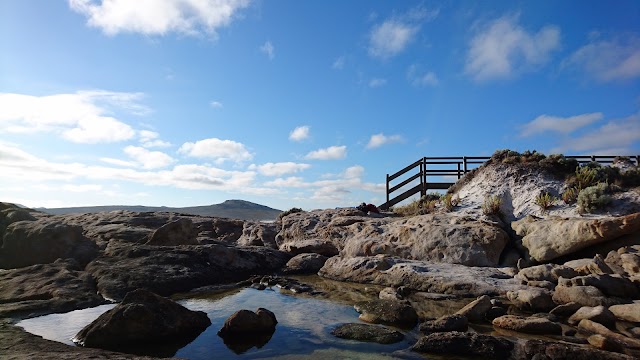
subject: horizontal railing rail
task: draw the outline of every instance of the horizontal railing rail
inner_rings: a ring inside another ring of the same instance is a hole
[[[491,158],[489,157],[471,156],[461,156],[457,157],[424,157],[418,160],[395,173],[386,175],[386,202],[380,206],[381,209],[386,210],[418,193],[422,196],[426,195],[428,190],[446,190],[456,182],[449,181],[435,182],[427,181],[427,177],[454,177],[458,180],[470,171],[478,167]],[[624,157],[628,158],[638,166],[640,163],[640,155],[626,156],[600,155],[580,155],[576,156],[564,156],[567,158],[575,159],[581,165],[592,162],[596,162],[602,164],[612,164],[616,158]],[[408,173],[410,173],[409,177],[394,185],[390,183]],[[392,196],[392,194],[400,192],[400,194]]]

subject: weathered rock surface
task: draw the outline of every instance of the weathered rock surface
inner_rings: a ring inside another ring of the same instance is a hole
[[[599,289],[593,286],[564,286],[560,285],[556,287],[552,297],[553,301],[558,304],[566,304],[572,302],[579,304],[582,306],[588,306],[593,307],[602,305],[607,306],[620,303],[621,300],[606,297]]]
[[[590,274],[592,275],[580,276],[569,279],[561,279],[558,284],[561,286],[592,286],[598,288],[605,296],[623,298],[636,299],[640,297],[640,290],[637,285],[630,281],[629,279],[617,274],[610,275],[606,274],[599,275],[597,274]]]
[[[152,344],[162,342],[164,346],[169,343],[175,344],[174,351],[191,341],[212,323],[204,312],[189,310],[174,302],[145,290],[139,289],[127,294],[122,302],[112,309],[106,312],[84,328],[74,337],[74,342],[83,346],[114,350],[124,350],[144,344]]]
[[[519,236],[523,236],[522,241],[523,246],[528,249],[530,257],[542,263],[600,243],[611,241],[626,235],[640,232],[640,212],[628,215],[617,217],[593,219],[569,218],[564,219],[560,218],[537,219],[529,216],[523,219],[514,222],[510,225]]]
[[[482,295],[475,300],[471,302],[455,313],[459,315],[466,317],[469,321],[474,322],[481,322],[485,320],[486,313],[490,310],[493,305],[491,304],[490,297],[486,295]]]
[[[196,237],[197,235],[192,221],[187,218],[180,218],[164,225],[153,232],[150,238],[146,243],[147,245],[166,246],[189,245],[193,245],[198,244]]]
[[[60,260],[50,264],[40,264],[16,269],[0,271],[0,317],[30,317],[53,313],[60,313],[82,308],[96,306],[105,302],[103,298],[98,294],[95,284],[89,273],[81,271],[77,263],[71,260]]]
[[[525,333],[534,334],[557,335],[562,334],[562,328],[560,325],[545,318],[539,317],[525,317],[513,315],[504,315],[493,320],[492,324],[496,327]]]
[[[167,247],[115,243],[109,245],[102,255],[88,265],[87,269],[96,279],[98,290],[104,297],[119,300],[128,292],[139,288],[143,288],[161,295],[167,295],[207,285],[243,280],[254,274],[267,274],[279,269],[289,260],[289,256],[279,251],[263,247],[232,247],[220,244]]]
[[[600,254],[596,254],[592,259],[580,259],[566,262],[564,265],[572,268],[577,271],[581,275],[585,275],[596,274],[600,275],[605,274],[612,274],[613,271],[609,265],[607,265],[605,261]],[[566,276],[562,276],[565,278],[570,278],[572,277]]]
[[[628,277],[637,283],[640,283],[640,245],[635,245],[633,246],[623,247],[615,251],[610,251],[605,259],[605,263],[616,273]]]
[[[520,279],[527,281],[547,281],[557,284],[559,276],[568,279],[581,275],[579,273],[569,266],[550,264],[542,264],[521,269],[516,276]]]
[[[265,246],[274,249],[278,249],[275,239],[277,232],[275,223],[259,223],[245,222],[243,226],[242,234],[237,241],[238,245],[245,246]]]
[[[322,255],[314,253],[306,253],[304,254],[300,254],[295,256],[288,261],[283,270],[284,273],[291,274],[315,274],[323,267],[325,263],[328,258]]]
[[[552,293],[546,289],[535,287],[529,287],[531,288],[507,292],[507,297],[518,309],[538,312],[542,311],[547,312],[554,308],[556,305],[552,299]]]
[[[617,318],[623,320],[638,323],[640,323],[640,301],[635,301],[634,303],[628,304],[612,305],[614,306],[609,307],[609,311]]]
[[[288,243],[280,246],[280,250],[291,254],[296,255],[304,253],[316,253],[328,257],[338,255],[339,251],[338,249],[331,241],[318,239],[306,239]]]
[[[337,337],[346,339],[384,344],[390,344],[400,342],[404,337],[403,333],[381,326],[357,323],[347,323],[339,326],[332,330],[331,334]]]
[[[568,317],[575,313],[576,311],[582,307],[584,307],[582,305],[574,302],[567,302],[569,303],[561,304],[557,306],[549,312],[551,314],[557,316]]]
[[[608,327],[608,328],[612,328],[615,324],[616,319],[613,313],[603,306],[599,306],[595,307],[582,307],[569,317],[568,323],[574,325],[578,324],[581,320],[586,319],[599,323]]]
[[[424,333],[441,332],[446,332],[455,331],[464,332],[468,330],[468,320],[465,316],[461,315],[457,315],[453,314],[455,315],[450,315],[441,317],[437,319],[433,320],[426,321],[420,324],[419,330]]]
[[[420,338],[416,344],[412,347],[413,351],[425,353],[468,356],[470,357],[488,359],[508,359],[514,346],[512,342],[503,338],[475,333],[457,332],[447,332],[443,333],[433,333]]]
[[[377,324],[386,324],[411,328],[418,322],[418,315],[409,302],[403,301],[391,300],[375,299],[356,303],[354,306],[355,310],[360,313],[359,319],[366,322]]]
[[[537,340],[528,340],[517,343],[512,352],[512,359],[538,359],[561,360],[567,359],[576,360],[592,360],[596,359],[603,360],[632,360],[634,357],[602,350],[596,349],[592,347],[576,345],[565,342],[553,342]]]
[[[324,277],[335,280],[374,284],[397,287],[401,286],[420,291],[445,294],[453,294],[463,296],[498,295],[505,295],[507,291],[525,288],[519,281],[508,275],[498,269],[485,267],[470,267],[453,264],[435,264],[389,257],[376,256],[349,258],[335,257],[329,258],[318,274]]]
[[[467,217],[445,214],[432,214],[406,218],[396,218],[392,217],[372,218],[364,216],[359,210],[346,208],[334,210],[322,210],[295,213],[282,218],[282,227],[276,238],[281,250],[288,251],[294,249],[309,248],[307,242],[312,241],[318,243],[332,243],[336,249],[340,250],[343,257],[371,256],[382,254],[404,258],[434,262],[463,264],[470,266],[496,266],[503,250],[509,239],[508,235],[499,227]],[[321,253],[328,257],[334,254]]]
[[[218,335],[222,337],[244,336],[259,333],[273,333],[278,322],[274,313],[264,308],[258,308],[255,312],[243,309],[236,312],[226,319],[222,328],[218,331]]]
[[[75,260],[83,266],[97,256],[98,250],[96,244],[83,236],[81,227],[69,225],[47,218],[34,221],[20,221],[12,223],[5,228],[0,255],[0,268],[8,269],[40,264],[52,263],[59,258],[65,259],[70,258]]]
[[[579,322],[578,327],[581,330],[585,332],[594,334],[598,334],[609,337],[623,344],[627,347],[636,349],[640,349],[640,340],[631,338],[625,336],[615,332],[609,329],[605,326],[596,322],[586,319],[584,319]]]

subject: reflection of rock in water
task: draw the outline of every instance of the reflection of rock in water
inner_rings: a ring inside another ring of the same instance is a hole
[[[275,327],[271,332],[265,333],[248,333],[233,335],[228,335],[223,338],[224,344],[232,351],[237,354],[241,354],[247,351],[253,347],[260,348],[267,344],[275,332]]]

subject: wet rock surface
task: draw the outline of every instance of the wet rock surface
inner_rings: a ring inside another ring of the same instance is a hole
[[[413,351],[424,353],[468,356],[473,358],[494,359],[508,359],[511,353],[513,347],[513,343],[506,339],[483,334],[462,332],[447,332],[443,333],[435,333],[427,335],[419,339],[417,343],[412,348]]]
[[[143,349],[144,345],[155,344],[150,351],[163,356],[172,356],[177,350],[191,341],[212,323],[205,312],[197,311],[191,311],[176,303],[146,290],[138,289],[127,294],[121,303],[106,312],[84,328],[74,338],[74,342],[82,346],[135,353],[139,352],[146,353],[149,349]]]
[[[378,324],[387,324],[401,327],[412,328],[418,321],[418,317],[416,312],[408,301],[390,300],[376,299],[357,303],[354,306],[355,310],[360,313],[359,319],[366,322]]]
[[[357,323],[350,323],[346,324],[342,324],[331,331],[331,334],[337,337],[347,339],[368,342],[373,342],[383,344],[389,344],[396,343],[404,339],[404,335],[397,331],[381,326]]]

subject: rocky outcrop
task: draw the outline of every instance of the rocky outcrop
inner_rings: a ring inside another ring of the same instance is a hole
[[[259,223],[245,222],[243,226],[242,234],[237,241],[238,245],[245,246],[265,246],[274,249],[278,249],[275,239],[277,231],[275,223]]]
[[[552,293],[548,290],[542,288],[530,287],[531,288],[507,292],[507,297],[513,304],[513,305],[522,310],[537,312],[547,312],[553,309],[556,305],[552,298]]]
[[[455,314],[463,316],[471,322],[481,322],[485,320],[485,314],[490,310],[492,306],[490,298],[486,295],[482,295],[468,304],[458,311]]]
[[[412,328],[418,321],[418,315],[409,302],[394,300],[375,299],[356,303],[354,306],[355,310],[360,313],[359,319],[366,322],[377,324],[385,324],[403,327]]]
[[[74,342],[82,346],[127,352],[131,348],[136,348],[143,344],[154,344],[161,343],[166,347],[168,343],[175,344],[173,352],[190,342],[209,326],[211,322],[205,313],[200,311],[191,311],[176,303],[145,290],[140,289],[128,293],[120,304],[100,316],[90,324],[83,328],[74,338]]]
[[[256,312],[248,310],[239,310],[226,319],[222,328],[218,331],[218,335],[222,337],[235,336],[245,336],[258,333],[273,333],[277,324],[278,323],[274,313],[264,308],[258,308]]]
[[[187,218],[180,218],[164,225],[156,230],[151,234],[150,238],[146,243],[147,245],[166,246],[189,245],[193,245],[198,244],[195,229],[192,221]]]
[[[528,251],[532,259],[541,262],[546,262],[594,245],[615,240],[625,235],[640,233],[640,213],[635,213],[626,216],[607,218],[590,219],[576,218],[558,218],[538,219],[530,216],[512,223],[511,225],[517,235],[522,236],[522,244]]]
[[[30,317],[53,313],[60,313],[88,307],[96,306],[105,303],[104,299],[98,294],[95,284],[90,274],[81,270],[78,264],[71,260],[59,260],[51,264],[41,264],[9,270],[0,271],[0,317]]]
[[[537,340],[528,340],[517,343],[512,352],[512,359],[541,359],[560,360],[564,359],[581,360],[591,360],[595,359],[604,360],[632,360],[636,357],[605,351],[586,346],[576,345],[565,342],[553,342],[535,339]]]
[[[284,273],[291,274],[315,274],[323,267],[328,257],[315,253],[303,253],[295,256],[288,261],[283,271]]]
[[[381,326],[357,323],[347,323],[339,326],[332,330],[331,334],[337,337],[347,339],[368,342],[373,342],[381,344],[390,344],[400,342],[404,337],[403,333]]]
[[[140,288],[147,289],[161,295],[168,295],[207,285],[243,280],[254,274],[268,274],[280,269],[289,260],[289,256],[279,251],[261,247],[233,247],[219,244],[166,247],[113,243],[106,248],[103,255],[97,258],[88,265],[87,269],[95,278],[99,292],[108,299],[121,300],[127,292]]]
[[[443,333],[433,333],[420,338],[416,344],[412,347],[413,351],[424,353],[437,354],[456,355],[487,359],[508,359],[514,346],[513,343],[506,339],[483,334],[462,332],[447,332]]]
[[[465,316],[459,315],[447,315],[449,316],[444,316],[437,319],[433,320],[426,321],[420,324],[419,330],[424,333],[457,331],[464,332],[468,330],[468,320]]]
[[[485,295],[505,295],[507,291],[527,288],[513,277],[498,269],[485,267],[470,267],[452,264],[436,264],[402,259],[391,257],[376,256],[349,258],[335,257],[329,258],[318,274],[324,277],[335,280],[375,284],[396,287],[403,286],[409,289],[432,293],[451,294],[467,297]]]
[[[504,315],[493,320],[492,324],[497,327],[514,331],[532,334],[554,335],[558,335],[562,333],[562,328],[559,324],[542,317],[525,317],[513,315]]]
[[[65,259],[70,258],[75,260],[83,266],[97,256],[98,250],[96,244],[83,236],[82,227],[69,225],[47,218],[34,221],[20,221],[11,223],[4,231],[2,246],[0,250],[0,268],[8,269],[40,264],[52,263],[59,258]]]

